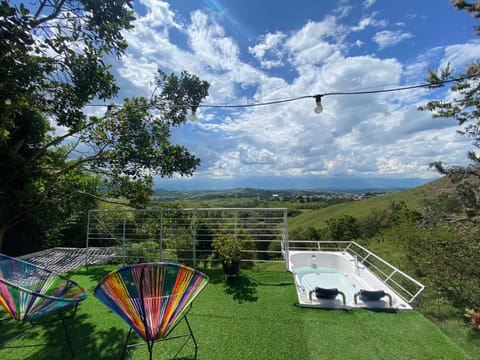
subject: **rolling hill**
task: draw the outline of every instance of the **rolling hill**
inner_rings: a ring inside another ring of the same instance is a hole
[[[301,214],[295,217],[289,218],[289,229],[293,229],[299,227],[309,227],[320,228],[324,227],[327,219],[349,215],[359,218],[366,216],[370,213],[372,209],[379,209],[387,207],[392,202],[398,202],[403,201],[411,208],[417,208],[422,200],[435,197],[444,192],[449,192],[453,190],[453,185],[447,177],[443,177],[439,179],[417,187],[402,191],[394,192],[358,201],[340,203],[322,209],[314,210],[302,210]]]

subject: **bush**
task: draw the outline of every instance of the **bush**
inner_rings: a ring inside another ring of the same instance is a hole
[[[470,326],[476,331],[480,331],[480,312],[478,312],[473,309],[471,309],[467,308],[464,316],[468,319],[469,319]]]

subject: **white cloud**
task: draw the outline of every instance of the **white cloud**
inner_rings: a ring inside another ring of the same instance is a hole
[[[362,4],[364,8],[368,8],[367,9],[375,4],[376,0],[364,0],[363,4]]]
[[[352,8],[344,7],[336,16],[326,15],[319,21],[309,21],[294,32],[271,31],[260,37],[257,43],[242,44],[234,40],[220,23],[221,19],[200,10],[193,11],[183,22],[178,21],[174,11],[164,2],[145,0],[146,13],[138,18],[135,29],[127,34],[129,49],[117,70],[122,78],[135,86],[135,93],[147,93],[156,68],[178,72],[184,69],[211,83],[209,98],[203,104],[249,104],[323,93],[381,89],[419,81],[432,63],[440,64],[450,61],[459,66],[480,56],[480,45],[475,42],[436,48],[406,65],[396,58],[385,59],[373,54],[351,56],[347,53],[355,46],[366,52],[366,46],[361,35],[371,28],[384,28],[388,24],[376,14],[365,16],[354,24],[346,22]],[[430,178],[436,174],[428,169],[428,164],[442,156],[448,162],[460,158],[469,144],[455,133],[455,125],[444,119],[432,119],[429,113],[419,113],[415,108],[425,100],[425,90],[419,89],[406,92],[341,96],[325,96],[322,100],[324,111],[319,115],[313,113],[314,99],[310,98],[269,106],[221,109],[199,108],[198,121],[174,132],[174,140],[184,144],[203,160],[198,174],[220,177],[252,175],[392,175]],[[413,33],[383,30],[377,33],[374,39],[382,49],[414,37]],[[288,77],[282,78],[278,69],[289,67]],[[373,6],[376,1],[363,1],[364,9]],[[183,42],[173,42],[171,36],[173,31]]]
[[[337,23],[336,18],[332,16],[326,16],[322,22],[314,22],[310,21],[303,27],[299,31],[294,33],[286,42],[285,46],[292,52],[297,53],[304,51],[314,46],[318,43],[327,40],[337,42],[344,36],[346,29],[344,25]]]
[[[274,153],[264,148],[260,149],[244,144],[239,147],[240,162],[247,165],[264,164],[272,164],[275,162],[275,158]]]
[[[208,15],[199,11],[195,11],[192,15],[191,20],[192,22],[188,29],[189,43],[191,48],[195,54],[196,60],[201,62],[206,66],[216,70],[225,70],[232,69],[237,62],[239,50],[237,46],[232,39],[225,36],[224,29],[217,23],[210,21]]]
[[[445,68],[449,62],[452,68],[456,69],[462,69],[468,64],[477,60],[480,58],[480,41],[475,40],[464,44],[456,44],[445,47],[444,53],[444,57],[440,64],[440,68]]]
[[[170,4],[166,2],[157,0],[140,0],[140,3],[144,5],[147,10],[147,14],[143,17],[141,21],[148,24],[153,27],[163,26],[172,27],[180,27],[180,25],[174,20],[175,14],[170,8]]]
[[[274,33],[269,33],[262,37],[262,41],[258,44],[252,47],[248,48],[249,52],[254,55],[257,59],[261,60],[265,57],[267,53],[272,51],[278,55],[279,50],[278,49],[286,35],[278,31]]]
[[[385,20],[377,20],[376,17],[377,15],[378,14],[374,13],[367,17],[363,17],[359,22],[358,25],[351,27],[352,31],[356,32],[364,30],[368,27],[384,27],[388,25],[388,22]]]
[[[409,33],[410,32],[394,31],[385,30],[376,33],[373,39],[379,46],[380,49],[384,49],[395,45],[403,41],[408,39],[413,38],[413,34]]]

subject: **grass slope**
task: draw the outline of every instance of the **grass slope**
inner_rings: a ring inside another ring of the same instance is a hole
[[[374,209],[379,209],[386,208],[393,201],[398,202],[402,201],[406,203],[408,207],[413,208],[418,207],[421,201],[426,198],[431,198],[436,196],[443,192],[451,191],[452,186],[448,178],[444,177],[434,181],[415,188],[399,192],[390,193],[383,196],[374,197],[359,201],[336,204],[319,210],[303,210],[301,214],[295,217],[289,219],[289,229],[293,229],[299,227],[303,228],[308,227],[321,228],[325,226],[328,219],[349,215],[358,218],[366,216]]]
[[[189,314],[189,319],[199,345],[198,359],[223,359],[227,360],[262,359],[312,359],[370,359],[422,360],[439,359],[452,360],[469,358],[438,327],[417,312],[379,313],[362,310],[353,311],[310,309],[300,308],[294,305],[297,300],[291,274],[284,271],[243,271],[243,275],[233,286],[225,285],[222,271],[207,269],[211,282],[197,300]],[[100,278],[111,268],[97,267],[87,272],[79,270],[71,276],[88,290],[90,297],[81,304],[75,320],[68,322],[78,359],[119,359],[127,328],[121,320],[92,296],[93,289]],[[10,344],[16,347],[0,350],[0,359],[61,360],[69,357],[61,326],[50,324]],[[171,359],[175,353],[175,347],[179,346],[178,339],[154,345],[154,359]],[[16,324],[9,321],[1,323],[0,342],[17,329]],[[194,359],[193,344],[188,343],[177,358],[184,359]],[[133,353],[132,359],[148,359],[145,347],[139,347]],[[58,343],[53,347],[37,346],[48,342]],[[180,333],[185,330],[182,326],[174,330]]]

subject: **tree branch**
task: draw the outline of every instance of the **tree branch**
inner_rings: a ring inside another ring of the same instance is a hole
[[[59,0],[53,7],[52,13],[41,18],[39,18],[40,15],[45,6],[46,2],[47,1],[42,1],[40,4],[39,8],[35,14],[34,17],[35,20],[30,21],[30,25],[33,29],[34,28],[44,23],[54,19],[57,18],[61,11],[64,4],[65,4],[65,0]]]

